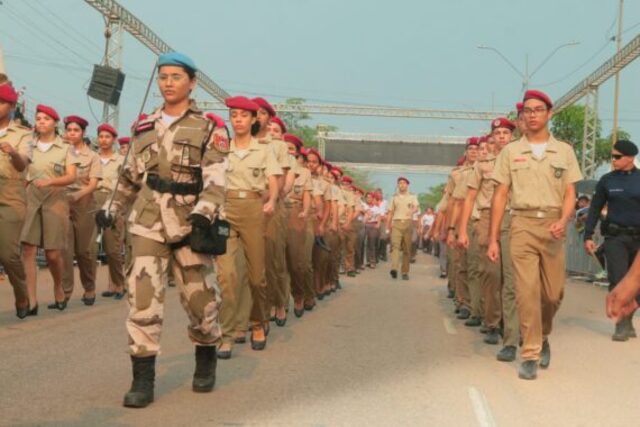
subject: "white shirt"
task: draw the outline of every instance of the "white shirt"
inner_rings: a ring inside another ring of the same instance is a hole
[[[172,123],[178,119],[178,116],[173,116],[169,115],[164,112],[161,112],[161,118],[164,124],[167,128],[171,126]]]
[[[435,219],[434,215],[425,213],[422,217],[422,225],[425,226],[432,226],[435,220]]]
[[[548,143],[538,144],[531,144],[530,142],[530,146],[534,156],[538,159],[542,158],[546,150],[547,144]]]

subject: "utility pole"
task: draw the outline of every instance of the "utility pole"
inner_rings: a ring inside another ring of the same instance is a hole
[[[619,101],[620,77],[620,72],[618,71],[615,75],[614,100],[613,126],[612,133],[612,142],[614,145],[617,140],[618,129],[619,105],[618,107]],[[616,39],[617,52],[620,52],[622,39],[623,10],[623,6],[624,0],[620,0],[619,5],[618,25],[618,29]]]
[[[102,65],[108,66],[116,69],[121,70],[122,66],[123,34],[124,32],[122,22],[118,17],[109,17],[105,19],[105,51]],[[111,105],[105,102],[103,106],[102,122],[112,124],[117,130],[119,125],[119,112],[120,110],[118,105]]]

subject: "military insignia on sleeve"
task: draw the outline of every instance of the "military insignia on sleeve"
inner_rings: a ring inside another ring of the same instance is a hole
[[[150,149],[146,149],[148,150],[143,151],[141,157],[143,161],[143,162],[147,163],[150,161],[151,157]]]
[[[227,153],[230,148],[229,139],[224,135],[218,132],[214,131],[210,140],[208,148],[211,149],[215,149],[223,153]]]
[[[140,134],[148,131],[154,129],[155,125],[154,121],[149,120],[145,120],[140,122],[136,124],[134,131],[134,135],[138,135]]]

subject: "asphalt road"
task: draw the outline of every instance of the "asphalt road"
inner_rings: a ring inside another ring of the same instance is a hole
[[[517,378],[517,363],[502,363],[494,360],[498,347],[485,345],[476,329],[470,330],[453,317],[451,302],[445,296],[445,281],[438,279],[434,259],[420,254],[409,281],[391,281],[386,263],[353,279],[343,278],[344,288],[299,320],[291,316],[285,328],[273,327],[265,352],[253,352],[248,345],[237,346],[232,360],[219,361],[217,387],[211,394],[195,394],[190,390],[194,351],[186,335],[186,320],[175,289],[168,290],[161,354],[158,359],[155,403],[143,410],[122,408],[122,398],[131,381],[124,326],[126,303],[99,298],[95,307],[82,306],[78,289],[67,311],[61,313],[45,310],[53,295],[47,270],[39,270],[41,315],[21,321],[14,316],[12,295],[7,281],[0,283],[0,425],[36,426],[202,426],[207,425],[250,426],[408,426],[611,426],[636,425],[640,411],[640,339],[618,344],[611,341],[612,324],[603,316],[604,289],[581,283],[569,283],[551,340],[552,360],[550,369],[540,372],[537,381],[524,381]],[[100,291],[105,287],[106,269],[99,267]]]

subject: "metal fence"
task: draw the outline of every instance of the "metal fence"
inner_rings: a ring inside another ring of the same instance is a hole
[[[566,246],[566,269],[568,274],[586,276],[593,278],[603,270],[595,258],[586,254],[583,241],[584,233],[580,227],[576,227],[576,223],[572,222],[567,228]],[[594,241],[598,244],[603,240],[597,232],[594,236]]]

